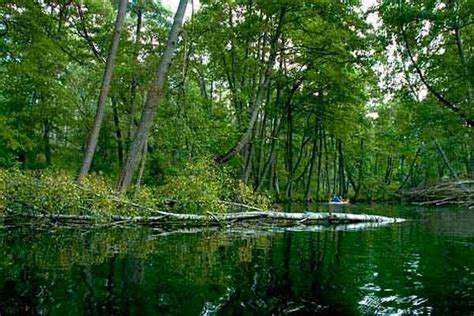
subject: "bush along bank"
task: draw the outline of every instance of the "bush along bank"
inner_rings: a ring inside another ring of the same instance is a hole
[[[12,170],[0,170],[0,207],[4,215],[12,215],[46,219],[63,222],[72,222],[76,224],[88,224],[98,222],[123,223],[157,226],[169,225],[176,226],[204,226],[208,225],[229,226],[238,222],[247,221],[259,224],[266,223],[281,225],[308,225],[326,223],[330,224],[367,222],[388,223],[402,223],[403,219],[361,214],[323,213],[288,213],[270,210],[270,200],[264,196],[255,193],[241,182],[233,180],[217,169],[205,164],[189,165],[183,174],[175,177],[165,185],[157,187],[142,187],[139,192],[131,192],[129,196],[117,194],[106,178],[96,175],[91,175],[83,179],[81,186],[77,185],[72,176],[61,172],[45,171],[41,172]],[[227,212],[237,209],[241,212]]]
[[[194,214],[219,213],[227,212],[229,203],[236,203],[267,210],[270,206],[270,200],[262,195],[256,194],[242,182],[233,180],[224,173],[211,166],[200,163],[187,166],[182,175],[174,177],[165,185],[154,187],[142,186],[139,191],[132,191],[126,195],[118,194],[106,177],[98,175],[90,175],[84,178],[79,186],[72,175],[63,172],[47,171],[22,171],[17,169],[11,170],[0,169],[0,209],[18,214],[54,214],[91,216],[100,219],[108,219],[114,216],[137,216],[144,217],[153,215],[158,211],[169,211]]]

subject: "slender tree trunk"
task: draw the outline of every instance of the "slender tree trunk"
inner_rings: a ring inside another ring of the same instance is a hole
[[[78,175],[78,183],[80,183],[82,177],[86,176],[89,172],[90,168],[97,144],[101,126],[105,112],[105,108],[113,72],[115,59],[117,53],[123,24],[126,13],[126,9],[128,1],[126,0],[120,0],[120,2],[116,20],[109,54],[106,63],[106,67],[103,76],[96,114],[93,126],[89,138],[84,159]]]
[[[472,100],[473,100],[471,68],[469,68],[464,51],[463,43],[459,27],[459,22],[457,17],[454,33],[459,57],[462,66],[467,87],[467,93],[468,109],[472,109]],[[470,129],[469,132],[470,153],[469,168],[469,178],[474,180],[474,127],[471,119],[471,124],[469,124]],[[459,15],[459,10],[461,9],[461,5],[460,0],[456,0],[455,2],[457,14]]]
[[[252,161],[254,154],[255,150],[255,146],[254,142],[255,138],[255,135],[257,131],[257,125],[254,125],[251,140],[247,145],[247,151],[245,159],[245,164],[242,175],[242,180],[244,183],[248,183],[248,182],[252,168]]]
[[[470,150],[469,169],[469,177],[470,179],[474,179],[474,126],[471,126],[470,129],[469,133],[470,141]]]
[[[322,176],[321,172],[322,166],[322,160],[323,140],[323,136],[322,129],[320,126],[319,133],[319,141],[318,160],[317,180],[316,195],[316,199],[318,200],[320,199],[321,181]],[[319,115],[318,120],[320,117]]]
[[[468,111],[463,111],[463,109],[448,100],[427,81],[411,50],[405,29],[402,26],[401,30],[403,38],[409,58],[415,69],[420,79],[430,93],[434,95],[439,102],[452,111],[458,114],[467,124],[470,129],[469,131],[470,135],[470,144],[469,177],[474,180],[474,120],[471,113],[468,112],[472,107],[472,90],[471,77],[464,53],[461,36],[460,35],[459,29],[456,25],[454,34],[459,56],[467,82],[468,91],[467,92],[468,106],[466,107]],[[460,2],[456,0],[457,10],[460,8]]]
[[[472,109],[473,92],[472,91],[472,78],[470,74],[470,70],[468,66],[464,52],[463,44],[459,28],[456,26],[455,31],[456,44],[458,49],[458,54],[462,64],[463,68],[464,75],[466,79],[467,88],[468,108]],[[469,172],[469,178],[474,180],[474,128],[473,124],[469,124],[470,130],[469,129],[470,143],[470,149]],[[460,5],[460,1],[458,0],[456,2],[459,10]]]
[[[275,153],[275,157],[272,163],[272,169],[273,177],[272,181],[274,189],[275,189],[277,200],[279,199],[280,193],[280,189],[278,176],[277,169],[277,157],[278,159],[276,152]]]
[[[256,180],[255,187],[257,187],[262,177],[262,173],[265,167],[264,165],[265,161],[265,149],[266,139],[267,119],[268,115],[266,111],[265,111],[263,119],[260,130],[259,137],[260,142],[258,158],[258,166],[256,174]],[[270,101],[270,98],[268,95],[267,100],[267,105]]]
[[[335,194],[339,194],[341,193],[337,191],[337,187],[338,181],[337,183],[338,178],[337,171],[338,164],[337,163],[337,139],[335,142],[333,136],[331,139],[331,144],[334,149],[333,156],[333,193]]]
[[[245,132],[237,143],[226,153],[215,158],[216,162],[220,164],[224,163],[228,161],[242,150],[246,144],[250,141],[254,124],[255,125],[262,102],[263,103],[273,69],[278,49],[278,44],[285,20],[286,13],[286,9],[282,7],[280,14],[278,25],[274,36],[272,40],[270,54],[268,63],[264,78],[259,87],[258,90],[257,96],[251,110],[250,120]]]
[[[459,57],[462,65],[465,78],[467,87],[467,92],[469,107],[469,109],[472,104],[473,95],[472,88],[472,79],[470,73],[470,69],[464,53],[464,49],[460,31],[459,26],[459,22],[457,19],[456,24],[454,29],[454,33]],[[457,11],[459,11],[461,5],[460,0],[456,0]]]
[[[301,160],[304,148],[307,142],[304,134],[303,138],[300,151],[300,155],[298,156],[298,160],[295,165],[293,161],[294,156],[293,149],[293,136],[294,132],[293,125],[293,106],[292,101],[295,94],[297,90],[301,84],[302,80],[300,79],[295,82],[289,94],[288,98],[286,102],[287,116],[287,132],[286,155],[286,164],[288,172],[288,176],[286,190],[286,196],[288,200],[291,200],[293,187],[294,174]],[[308,122],[310,117],[308,116]]]
[[[353,187],[355,192],[354,195],[353,200],[357,200],[359,193],[360,192],[363,185],[363,181],[364,161],[364,141],[363,137],[360,141],[360,158],[358,158],[358,168],[357,183],[353,183]]]
[[[312,150],[311,154],[309,172],[306,184],[305,197],[304,195],[305,200],[309,200],[310,196],[311,185],[315,161],[316,161],[317,153],[317,126],[315,123],[315,132],[313,138]]]
[[[326,187],[326,195],[328,195],[332,192],[329,191],[331,190],[330,185],[330,179],[329,160],[329,154],[328,150],[327,137],[326,133],[324,133],[324,143],[325,161],[325,169],[326,181],[325,180]]]
[[[336,143],[338,144],[338,148],[339,168],[339,177],[340,187],[339,191],[342,196],[346,195],[347,191],[346,189],[345,172],[345,167],[343,151],[343,145],[341,140],[339,138]]]
[[[291,200],[292,195],[293,173],[293,123],[292,106],[291,102],[287,102],[287,131],[286,154],[286,161],[288,176],[286,190],[286,199]]]
[[[265,182],[267,174],[269,174],[269,185],[272,186],[273,184],[272,180],[273,176],[273,167],[276,157],[276,150],[278,139],[278,134],[280,127],[281,121],[279,118],[275,118],[274,120],[271,138],[270,150],[268,156],[267,162],[263,170],[259,183],[257,187],[257,191],[261,190]]]
[[[116,138],[117,144],[117,155],[120,168],[123,164],[123,150],[122,133],[120,127],[119,112],[118,114],[117,102],[115,98],[112,98],[113,117],[114,121]]]
[[[138,86],[138,80],[137,76],[134,76],[131,81],[130,92],[130,107],[129,124],[127,132],[127,141],[126,145],[128,151],[129,145],[132,139],[133,132],[135,128],[136,103],[137,90]],[[133,59],[133,63],[138,67],[138,58],[140,50],[141,31],[143,10],[142,5],[143,5],[142,1],[138,1],[136,28],[135,35],[136,36],[135,43],[135,49]]]
[[[457,173],[454,168],[453,168],[446,155],[445,152],[437,140],[434,141],[438,152],[442,158],[445,164],[448,168],[453,178],[457,181],[459,181],[460,180]]]
[[[391,181],[392,181],[393,167],[393,156],[392,158],[391,156],[387,158],[387,166],[386,168],[384,182],[386,185],[390,185]]]
[[[140,166],[136,184],[136,188],[135,193],[136,194],[140,191],[142,180],[145,168],[147,155],[148,149],[148,143],[146,138],[145,141],[142,152]]]
[[[127,190],[132,180],[135,170],[137,166],[138,158],[147,138],[157,109],[158,103],[161,100],[165,78],[176,48],[176,44],[183,20],[188,0],[180,0],[169,35],[164,53],[159,64],[154,82],[149,91],[140,122],[136,133],[129,149],[126,162],[123,167],[116,185],[116,190],[123,192]]]
[[[52,157],[51,149],[50,136],[51,122],[47,119],[45,119],[43,125],[44,129],[43,136],[44,144],[44,148],[45,160],[46,166],[50,166],[51,165]]]
[[[414,172],[414,167],[416,163],[416,161],[421,151],[422,147],[420,145],[417,150],[415,154],[415,156],[413,160],[409,170],[408,173],[400,186],[397,191],[400,191],[405,186],[407,182],[412,176],[413,170]]]

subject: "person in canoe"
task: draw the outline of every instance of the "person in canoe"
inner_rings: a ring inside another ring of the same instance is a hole
[[[349,199],[344,199],[339,195],[334,195],[332,199],[328,202],[331,204],[347,204],[349,203]]]

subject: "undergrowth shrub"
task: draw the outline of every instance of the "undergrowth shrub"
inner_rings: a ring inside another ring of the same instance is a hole
[[[7,209],[22,213],[63,214],[88,215],[100,218],[109,218],[114,215],[129,216],[146,216],[153,215],[154,210],[161,210],[165,209],[187,213],[225,212],[229,205],[222,204],[222,200],[233,201],[266,209],[270,204],[269,199],[262,195],[254,193],[252,189],[240,181],[234,180],[228,172],[221,170],[211,163],[201,160],[187,165],[180,175],[172,177],[165,185],[157,187],[143,187],[137,192],[132,192],[128,195],[121,195],[116,193],[111,182],[101,175],[93,174],[83,178],[80,187],[76,184],[73,175],[64,172],[46,171],[41,172],[0,169],[0,211]]]
[[[172,177],[163,185],[158,188],[157,193],[164,201],[168,201],[174,204],[174,208],[181,211],[191,213],[220,212],[225,212],[229,207],[221,202],[223,201],[235,201],[254,206],[263,208],[267,208],[270,204],[269,199],[262,195],[254,193],[252,189],[240,180],[236,180],[231,177],[230,173],[225,170],[221,170],[207,159],[188,163],[180,175]]]
[[[129,207],[124,207],[123,203],[118,202],[118,198],[112,188],[103,177],[96,175],[89,175],[83,179],[81,187],[78,186],[71,175],[63,172],[56,172],[46,171],[42,172],[11,170],[0,170],[0,206],[21,213],[64,214],[85,215],[89,215],[97,217],[109,217],[113,215],[132,215],[133,213]]]

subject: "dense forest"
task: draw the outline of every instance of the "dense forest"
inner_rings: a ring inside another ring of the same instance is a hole
[[[474,24],[473,20],[474,2],[467,0],[334,1],[319,0],[181,0],[173,12],[156,0],[0,0],[0,169],[18,172],[59,172],[81,184],[88,174],[100,175],[117,191],[138,193],[140,187],[167,188],[158,192],[164,196],[179,199],[187,192],[192,197],[204,193],[222,195],[220,185],[258,193],[275,201],[324,201],[336,194],[356,200],[389,200],[398,198],[401,191],[409,188],[432,186],[448,180],[474,179],[474,110],[472,105]]]

